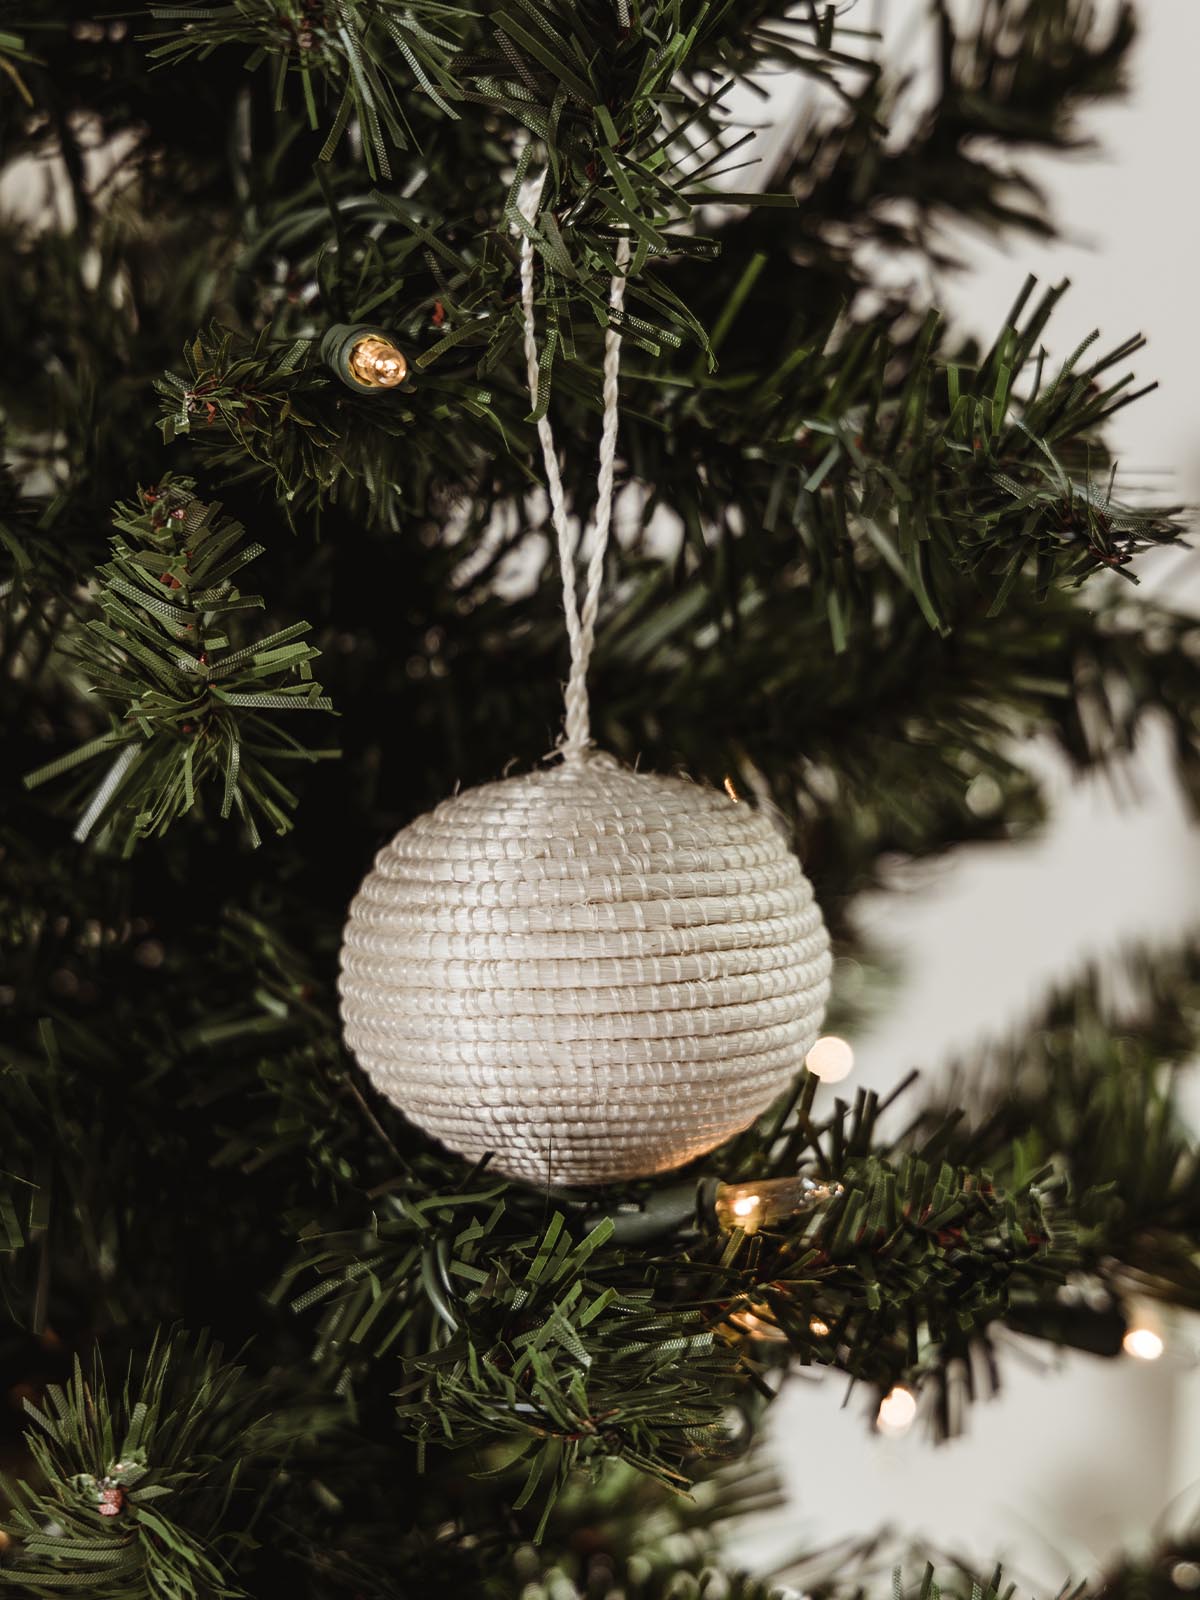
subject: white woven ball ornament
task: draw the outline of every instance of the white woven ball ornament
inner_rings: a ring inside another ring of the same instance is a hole
[[[830,959],[827,933],[802,868],[763,813],[689,780],[638,774],[596,754],[465,792],[415,821],[380,852],[349,911],[340,985],[346,1040],[374,1085],[423,1129],[469,1160],[492,1152],[494,1170],[532,1183],[589,1184],[662,1172],[700,1155],[752,1121],[788,1085],[818,1035],[828,990]]]
[[[764,814],[683,779],[636,774],[590,748],[587,679],[611,516],[617,435],[620,328],[630,243],[617,239],[604,362],[603,415],[593,543],[582,606],[575,593],[576,530],[569,519],[548,416],[537,421],[558,550],[571,663],[560,766],[466,791],[405,828],[380,854],[351,907],[343,946],[340,988],[346,1040],[375,1086],[426,1131],[469,1160],[491,1153],[496,1171],[535,1183],[590,1184],[668,1171],[707,1151],[752,1121],[787,1085],[818,1035],[828,988],[829,942],[808,881]],[[540,377],[534,325],[534,248],[540,185],[513,221],[521,233],[521,286],[527,378],[536,416]]]

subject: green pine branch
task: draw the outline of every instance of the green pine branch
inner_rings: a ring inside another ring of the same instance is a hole
[[[287,1214],[338,1196],[355,1152],[375,1133],[309,969],[278,931],[244,910],[210,922],[198,884],[190,897],[198,939],[193,949],[153,909],[153,881],[127,901],[115,857],[35,849],[5,833],[5,890],[0,900],[0,959],[12,987],[0,1056],[0,1303],[17,1342],[67,1337],[78,1328],[102,1335],[179,1315],[200,1326],[219,1297],[234,1294],[233,1338],[247,1337],[260,1287],[276,1280],[292,1246]],[[279,1100],[274,1074],[300,1100],[253,1151],[233,1148],[241,1114],[255,1121]],[[220,1228],[198,1227],[180,1250],[177,1217],[224,1218]],[[170,880],[161,859],[149,858],[147,879]],[[246,1096],[239,1115],[229,1116],[231,1097]]]
[[[290,88],[298,81],[299,109],[311,129],[328,133],[320,155],[328,160],[353,124],[361,133],[363,156],[372,177],[392,178],[391,154],[409,149],[415,139],[406,107],[416,97],[450,118],[458,115],[452,104],[462,93],[448,66],[456,47],[454,32],[462,13],[458,7],[430,0],[283,0],[237,0],[220,6],[168,5],[148,7],[149,19],[175,25],[157,29],[148,37],[163,40],[147,52],[154,65],[170,68],[194,56],[204,58],[223,45],[249,46],[244,65],[250,70],[268,68],[276,101],[281,107]]]
[[[27,106],[33,105],[33,99],[22,73],[22,67],[35,64],[37,58],[30,53],[22,36],[6,29],[0,32],[0,71],[9,81],[10,86]]]
[[[1152,720],[1165,714],[1178,775],[1194,806],[1200,799],[1200,630],[1194,620],[1149,604],[1131,605],[1111,581],[1097,580],[1087,594],[1053,593],[1039,601],[1031,574],[1009,590],[1003,611],[994,616],[972,580],[962,581],[950,605],[957,624],[947,637],[931,632],[920,615],[902,608],[902,587],[886,566],[861,579],[860,602],[874,608],[843,655],[830,651],[826,619],[808,614],[804,572],[772,582],[748,560],[731,578],[742,590],[738,610],[720,610],[720,565],[699,563],[683,578],[647,561],[626,574],[603,619],[595,673],[598,736],[630,761],[651,750],[659,767],[676,760],[718,784],[729,773],[741,791],[766,788],[795,831],[801,857],[819,884],[826,914],[841,929],[841,905],[879,880],[880,856],[897,852],[916,860],[973,840],[1010,838],[1039,824],[1046,810],[1040,786],[1021,759],[1022,740],[1042,736],[1079,772],[1108,769],[1127,759]]]
[[[678,1230],[679,1214],[635,1245],[611,1192],[569,1205],[448,1162],[440,1185],[431,1166],[420,1162],[373,1189],[371,1209],[340,1233],[332,1220],[311,1225],[281,1292],[314,1327],[315,1354],[330,1386],[378,1382],[380,1362],[398,1399],[398,1421],[423,1447],[503,1447],[527,1472],[517,1503],[549,1504],[577,1465],[613,1456],[669,1482],[735,1447],[729,1409],[760,1407],[770,1373],[789,1359],[835,1367],[882,1394],[899,1382],[925,1393],[934,1426],[952,1431],[973,1391],[955,1374],[995,1368],[994,1334],[1004,1327],[1115,1356],[1125,1327],[1120,1306],[1132,1287],[1180,1305],[1200,1307],[1200,1284],[1191,1241],[1200,1225],[1200,1153],[1176,1119],[1158,1068],[1161,1029],[1150,1023],[1137,1061],[1122,1030],[1104,1026],[1087,987],[1071,1003],[1094,1019],[1022,1040],[1024,1057],[1045,1062],[1058,1122],[1039,1103],[1006,1124],[1007,1135],[973,1140],[954,1113],[925,1117],[897,1141],[881,1134],[879,1101],[867,1094],[814,1120],[815,1079],[806,1079],[796,1099],[702,1164],[726,1181],[759,1183],[804,1169],[842,1189],[818,1210],[748,1236]],[[1055,1076],[1055,1055],[1076,1041],[1074,1100]],[[1080,1308],[1073,1285],[1081,1273],[1093,1280],[1105,1305]],[[636,1186],[628,1198],[653,1207],[661,1185]],[[1077,1129],[1069,1108],[1088,1105],[1091,1117]]]
[[[1120,1344],[1122,1300],[1136,1290],[1184,1306],[1200,1305],[1192,1241],[1200,1227],[1200,1167],[1193,1138],[1180,1127],[1161,1067],[1190,1050],[1200,1002],[1172,1010],[1156,998],[1198,992],[1194,956],[1147,968],[1145,1019],[1113,1025],[1086,983],[1022,1039],[973,1116],[934,1109],[898,1137],[883,1134],[873,1097],[814,1120],[811,1078],[790,1115],[786,1104],[702,1166],[728,1181],[757,1182],[805,1169],[844,1187],[827,1208],[750,1237],[674,1231],[689,1207],[638,1243],[614,1204],[669,1201],[675,1179],[568,1203],[476,1173],[428,1147],[396,1113],[357,1086],[337,1047],[332,1012],[298,952],[260,923],[244,922],[207,941],[203,964],[174,958],[154,985],[151,1015],[137,994],[106,1015],[41,1028],[43,1062],[18,1054],[6,1072],[8,1304],[18,1322],[72,1319],[71,1303],[98,1290],[106,1321],[128,1321],[154,1284],[169,1297],[172,1197],[181,1183],[197,1204],[227,1212],[249,1193],[273,1196],[281,1227],[235,1235],[256,1273],[284,1264],[290,1215],[306,1236],[279,1293],[301,1313],[293,1338],[315,1352],[321,1389],[399,1397],[399,1428],[427,1446],[472,1445],[523,1459],[535,1508],[578,1462],[618,1457],[670,1482],[730,1448],[729,1407],[758,1411],[764,1382],[787,1355],[836,1368],[882,1392],[898,1381],[926,1391],[935,1425],[954,1428],[964,1399],[952,1376],[1004,1326],[1111,1354]],[[192,1252],[187,1275],[199,1299],[220,1276],[233,1236]],[[1107,1309],[1078,1308],[1069,1287],[1082,1272],[1103,1292]],[[128,951],[99,942],[97,977],[129,959]],[[54,1169],[44,1159],[55,1127],[73,1130]],[[110,1040],[126,1040],[143,1066],[132,1078]]]
[[[1003,1317],[1011,1301],[1046,1297],[1078,1263],[1068,1209],[1053,1206],[1036,1175],[1004,1193],[983,1176],[905,1155],[892,1160],[864,1149],[822,1158],[845,1192],[823,1215],[756,1235],[668,1240],[641,1250],[613,1242],[613,1220],[566,1222],[558,1209],[545,1227],[535,1221],[537,1197],[475,1179],[457,1192],[431,1194],[426,1186],[398,1179],[381,1198],[369,1223],[345,1233],[316,1228],[287,1290],[298,1312],[324,1306],[316,1334],[316,1353],[349,1383],[371,1356],[395,1366],[399,1424],[423,1445],[504,1446],[529,1468],[517,1505],[535,1497],[547,1507],[575,1466],[598,1457],[617,1457],[668,1482],[685,1482],[705,1459],[738,1449],[729,1408],[753,1406],[774,1361],[741,1326],[749,1314],[779,1330],[799,1359],[838,1366],[884,1391],[903,1378],[918,1384]],[[842,1114],[825,1133],[836,1146],[851,1130]],[[711,1169],[732,1176],[727,1156]]]
[[[695,160],[717,127],[713,113],[729,83],[761,70],[792,70],[836,87],[847,70],[870,71],[868,64],[841,48],[842,31],[830,10],[771,15],[768,7],[755,7],[749,16],[728,0],[719,5],[645,3],[632,8],[557,0],[535,8],[493,0],[473,8],[434,3],[400,4],[395,0],[288,0],[287,4],[239,0],[220,6],[158,5],[147,13],[160,26],[149,35],[151,61],[169,67],[230,45],[250,46],[246,67],[268,69],[278,106],[292,98],[297,114],[326,135],[320,157],[330,161],[353,122],[361,133],[364,159],[371,177],[391,178],[393,156],[437,129],[443,119],[484,112],[549,143],[552,151],[553,187],[563,201],[583,208],[578,218],[626,215],[649,243],[668,214],[707,194],[705,172],[721,164],[720,146]],[[685,172],[672,170],[671,146],[692,157]],[[720,73],[717,89],[705,78]]]
[[[1098,976],[1053,999],[1038,1022],[1032,1061],[1026,1040],[1005,1042],[981,1053],[926,1113],[924,1126],[953,1128],[940,1148],[951,1159],[994,1165],[999,1181],[1010,1182],[1023,1171],[1051,1160],[1069,1174],[1075,1195],[1084,1270],[1103,1276],[1110,1260],[1128,1264],[1127,1291],[1144,1284],[1147,1292],[1190,1310],[1200,1310],[1200,1264],[1193,1236],[1200,1219],[1200,1156],[1193,1131],[1178,1117],[1173,1104],[1173,1077],[1192,1064],[1200,1028],[1200,963],[1193,947],[1179,954],[1130,960],[1127,980],[1137,1005],[1124,1021],[1107,1017]],[[968,1108],[955,1120],[952,1106]]]
[[[0,1587],[47,1599],[74,1588],[104,1600],[150,1595],[193,1600],[232,1600],[247,1593],[234,1572],[242,1551],[253,1543],[253,1529],[264,1491],[260,1463],[265,1454],[279,1458],[286,1449],[260,1389],[203,1337],[191,1342],[176,1334],[153,1344],[143,1360],[132,1362],[124,1385],[110,1384],[98,1363],[87,1377],[78,1362],[69,1384],[49,1388],[41,1405],[26,1404],[32,1424],[27,1434],[33,1469],[30,1479],[2,1486],[11,1506],[3,1519],[10,1548],[0,1564]]]
[[[811,343],[783,344],[774,371],[707,379],[695,372],[683,388],[648,369],[631,373],[623,444],[639,478],[655,485],[649,509],[668,508],[690,528],[764,539],[781,553],[788,543],[813,607],[826,616],[834,648],[844,652],[853,629],[874,612],[872,574],[901,591],[934,628],[949,629],[964,573],[997,611],[1027,573],[1040,597],[1104,569],[1128,573],[1137,552],[1179,539],[1181,525],[1172,509],[1121,501],[1099,431],[1114,412],[1142,393],[1119,367],[1140,345],[1135,339],[1086,361],[1091,339],[1049,372],[1041,339],[1064,284],[1030,304],[1031,279],[984,357],[951,359],[941,348],[933,315],[916,341],[898,343],[887,324],[839,325]],[[427,384],[422,374],[440,345],[413,354],[414,373],[402,396],[367,402],[344,399],[312,356],[298,366],[299,344],[285,353],[261,336],[253,347],[224,331],[195,342],[187,374],[159,386],[172,407],[163,424],[167,439],[186,431],[208,452],[213,469],[269,483],[288,505],[318,506],[330,493],[367,494],[385,524],[438,482],[429,461],[477,486],[476,536],[486,528],[501,472],[509,495],[521,494],[535,465],[534,439],[523,421],[529,403],[500,372],[499,349],[511,370],[519,341],[518,312],[505,307],[503,340],[495,331],[485,365],[498,387],[484,391],[469,368]],[[575,382],[567,415],[595,399]],[[580,484],[584,515],[591,490]]]
[[[267,1196],[310,1235],[284,1281],[299,1310],[286,1343],[314,1355],[314,1395],[340,1387],[353,1415],[371,1418],[393,1450],[424,1444],[436,1479],[447,1443],[504,1472],[505,1495],[532,1535],[556,1487],[570,1491],[572,1462],[599,1467],[613,1456],[670,1484],[743,1447],[730,1408],[752,1427],[788,1356],[845,1371],[878,1392],[902,1381],[923,1393],[935,1426],[956,1426],[965,1399],[956,1375],[994,1366],[993,1335],[1006,1327],[1112,1354],[1122,1335],[1121,1301],[1131,1292],[1197,1304],[1193,1241],[1200,1224],[1196,1147],[1175,1119],[1162,1066],[1186,1058],[1200,1011],[1194,955],[1146,966],[1144,1015],[1114,1026],[1089,985],[1057,1004],[1017,1047],[969,1119],[933,1109],[898,1136],[884,1136],[870,1097],[814,1120],[811,1079],[792,1117],[785,1108],[703,1165],[728,1180],[758,1182],[802,1167],[845,1186],[829,1209],[743,1239],[665,1229],[637,1243],[613,1200],[646,1205],[673,1185],[663,1179],[569,1204],[476,1174],[418,1140],[387,1106],[348,1089],[328,1010],[297,952],[260,924],[231,929],[201,965],[172,962],[154,1008],[154,1040],[139,999],[95,1028],[136,1044],[145,1075],[135,1083],[77,1021],[48,1063],[60,1085],[49,1108],[6,1091],[6,1150],[37,1152],[64,1112],[78,1126],[59,1175],[26,1170],[56,1201],[57,1223],[24,1241],[17,1253],[49,1251],[56,1323],[80,1288],[81,1240],[71,1216],[89,1217],[99,1229],[89,1273],[127,1286],[128,1308],[109,1295],[108,1316],[136,1315],[138,1281],[154,1282],[173,1236],[143,1212],[156,1185],[183,1182],[198,1207],[232,1217],[239,1188]],[[286,1239],[259,1231],[195,1242],[187,1268],[200,1293],[245,1248],[259,1273]],[[225,1117],[232,1133],[211,1179],[180,1169],[179,1154]],[[106,1123],[87,1108],[92,1085],[106,1105],[105,1081],[126,1084]],[[335,1446],[317,1443],[309,1470],[326,1476]],[[18,1272],[9,1288],[13,1310],[37,1289]],[[114,1155],[113,1129],[123,1129],[138,1157]],[[261,971],[251,1002],[245,974],[254,951]],[[94,959],[109,967],[122,956],[101,941]],[[552,1564],[556,1508],[549,1507],[546,1562]],[[1081,1272],[1093,1287],[1082,1307],[1074,1290]],[[170,1221],[170,1188],[153,1212]],[[423,1558],[452,1561],[443,1544]],[[399,1414],[383,1423],[387,1393]]]
[[[307,747],[279,725],[273,712],[331,710],[312,677],[310,663],[320,652],[301,641],[309,624],[295,623],[247,644],[238,614],[263,608],[262,597],[243,593],[234,579],[263,549],[248,540],[242,526],[194,497],[191,480],[166,477],[157,488],[140,491],[138,501],[117,509],[111,561],[98,569],[100,618],[88,622],[86,636],[73,643],[73,656],[93,692],[117,708],[108,730],[27,776],[30,788],[100,759],[107,763],[75,832],[80,840],[97,831],[129,852],[139,838],[164,833],[176,819],[201,805],[205,791],[220,790],[219,813],[223,819],[237,811],[253,844],[258,842],[258,817],[283,834],[297,799],[274,769],[291,760],[311,761],[332,753]]]

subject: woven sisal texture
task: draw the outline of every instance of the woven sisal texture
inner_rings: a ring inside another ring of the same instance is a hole
[[[464,792],[414,822],[381,851],[349,910],[340,983],[346,1041],[377,1088],[423,1129],[469,1160],[493,1152],[495,1170],[533,1183],[586,1184],[657,1173],[681,1165],[747,1125],[787,1086],[818,1034],[828,990],[829,939],[802,868],[762,813],[688,780],[638,774],[595,755]]]

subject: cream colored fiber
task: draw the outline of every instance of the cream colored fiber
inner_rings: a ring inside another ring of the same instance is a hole
[[[425,1130],[470,1160],[492,1151],[496,1170],[534,1183],[583,1184],[646,1175],[679,1166],[745,1126],[787,1086],[819,1032],[828,989],[829,941],[807,879],[766,816],[716,790],[684,780],[634,773],[607,756],[591,753],[557,766],[464,792],[408,826],[380,854],[349,910],[340,984],[346,1040],[375,1086]]]

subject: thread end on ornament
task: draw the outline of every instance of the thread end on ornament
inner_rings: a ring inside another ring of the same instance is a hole
[[[555,763],[555,771],[579,773],[588,769],[602,767],[607,769],[618,768],[625,765],[620,759],[589,741],[585,746],[560,744],[542,758],[546,763]]]

